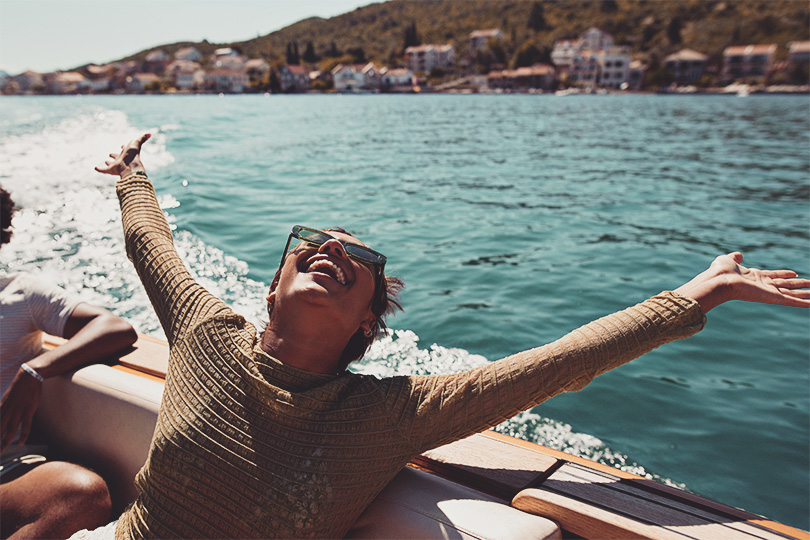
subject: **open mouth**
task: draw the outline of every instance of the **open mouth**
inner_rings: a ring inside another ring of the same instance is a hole
[[[347,281],[345,273],[337,264],[327,259],[319,259],[308,265],[309,266],[304,270],[307,272],[316,272],[328,275],[342,285],[346,285]]]

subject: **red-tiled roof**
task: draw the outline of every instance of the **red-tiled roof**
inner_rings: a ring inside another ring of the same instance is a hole
[[[484,29],[482,30],[478,30],[474,31],[470,34],[470,38],[492,37],[496,37],[501,33],[499,29]]]
[[[286,68],[292,73],[298,75],[307,75],[308,77],[309,71],[305,66],[299,65],[287,65]]]
[[[810,52],[810,41],[794,41],[789,44],[789,52],[793,53],[806,52]]]
[[[142,83],[157,82],[161,80],[156,74],[152,73],[136,73],[131,76],[136,79]]]
[[[773,54],[776,50],[777,46],[774,44],[760,44],[758,45],[753,45],[733,46],[727,47],[724,51],[724,56],[740,55],[745,56],[750,55]]]

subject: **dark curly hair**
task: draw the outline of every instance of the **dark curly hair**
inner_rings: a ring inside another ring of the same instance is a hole
[[[12,219],[15,208],[14,207],[14,203],[9,193],[0,186],[0,246],[1,246],[9,242],[13,234],[12,230]]]
[[[371,306],[372,312],[375,316],[375,321],[368,336],[360,329],[352,336],[341,354],[339,369],[345,369],[351,363],[362,358],[370,346],[387,327],[385,321],[386,317],[398,310],[402,311],[402,307],[398,300],[399,295],[404,286],[404,282],[399,278],[391,276],[386,276],[382,270],[378,270],[379,273],[375,276],[375,289]],[[282,260],[270,286],[270,292],[274,292],[278,285],[284,261]],[[324,229],[325,232],[337,232],[353,236],[350,232],[338,227]],[[268,317],[272,319],[273,305],[268,303],[267,309]]]

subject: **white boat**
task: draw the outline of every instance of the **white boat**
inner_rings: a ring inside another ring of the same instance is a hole
[[[617,469],[490,431],[426,452],[411,462],[364,512],[346,538],[397,538],[506,540],[638,538],[671,539],[810,540],[808,533]],[[141,335],[131,351],[107,364],[95,364],[46,381],[36,419],[36,435],[48,444],[52,456],[88,465],[104,477],[110,488],[115,512],[120,512],[137,496],[133,480],[147,456],[160,405],[168,358],[168,346],[161,340]],[[45,345],[55,347],[63,341],[49,336]]]

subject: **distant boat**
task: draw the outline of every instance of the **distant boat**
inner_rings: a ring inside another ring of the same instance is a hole
[[[727,86],[723,89],[723,93],[728,94],[735,94],[739,97],[746,97],[750,94],[751,88],[748,84],[736,83],[732,83]]]

